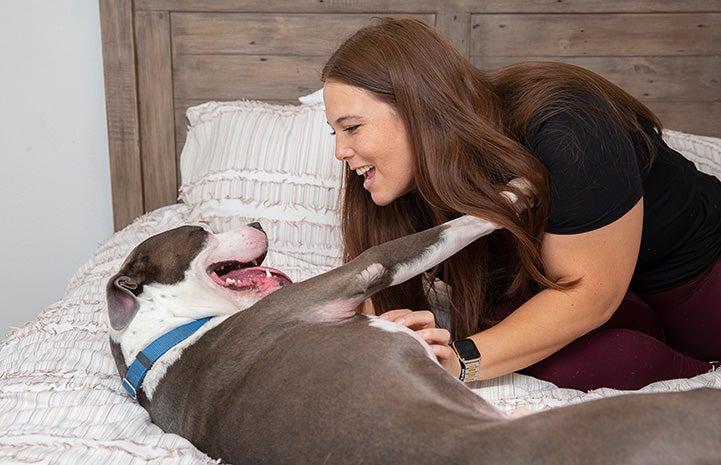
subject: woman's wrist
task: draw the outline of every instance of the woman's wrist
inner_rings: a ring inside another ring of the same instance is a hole
[[[466,382],[472,382],[477,380],[480,367],[481,355],[473,340],[469,338],[453,341],[451,345],[459,360],[460,366],[459,380]]]

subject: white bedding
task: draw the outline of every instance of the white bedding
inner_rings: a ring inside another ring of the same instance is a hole
[[[105,293],[106,280],[116,271],[127,254],[136,244],[150,235],[185,223],[198,221],[197,208],[180,204],[151,212],[106,240],[72,278],[62,300],[50,306],[36,318],[9,334],[0,345],[0,463],[7,464],[178,464],[215,463],[181,437],[164,433],[150,422],[147,413],[126,395],[120,384],[108,344]],[[592,399],[625,393],[607,389],[586,393],[565,389],[525,376],[514,374],[474,385],[473,390],[504,411],[519,415]],[[700,138],[671,132],[675,146],[692,158],[701,158],[707,171],[720,173],[721,145],[718,139]],[[677,391],[706,386],[721,388],[721,370],[686,380],[675,380],[656,383],[640,391]],[[305,273],[321,271],[329,265],[323,262],[314,269],[305,268]]]
[[[201,464],[214,462],[181,437],[164,433],[150,422],[147,413],[129,398],[121,386],[108,345],[104,294],[106,281],[116,270],[132,247],[148,236],[187,222],[189,209],[180,204],[151,212],[104,242],[90,260],[80,268],[72,279],[62,300],[48,308],[35,319],[8,335],[0,348],[0,463],[91,465],[106,464]],[[548,383],[526,376],[514,374],[474,385],[473,390],[501,409],[512,414],[523,414],[591,399],[620,394],[624,392],[605,389],[585,393],[567,389],[559,389]],[[649,386],[640,391],[676,391],[705,386],[721,388],[721,370],[688,380],[663,381]]]

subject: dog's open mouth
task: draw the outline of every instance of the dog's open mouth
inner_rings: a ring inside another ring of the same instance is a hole
[[[208,273],[213,281],[224,287],[235,291],[254,290],[264,290],[273,287],[281,287],[292,283],[292,280],[284,273],[280,271],[269,267],[257,265],[258,261],[246,263],[235,261],[225,261],[211,265],[208,269]]]

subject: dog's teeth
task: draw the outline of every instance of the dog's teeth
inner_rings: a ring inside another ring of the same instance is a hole
[[[266,269],[265,271],[266,273],[266,278],[271,278],[272,276],[271,272],[270,271]]]
[[[257,260],[253,260],[252,263],[253,266],[258,266]]]
[[[231,278],[226,278],[226,281],[224,281],[228,284],[235,284],[238,282],[235,279]]]

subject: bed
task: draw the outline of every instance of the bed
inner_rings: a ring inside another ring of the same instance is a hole
[[[216,463],[181,437],[163,433],[122,389],[108,346],[104,290],[106,282],[134,246],[152,234],[186,223],[203,222],[220,231],[261,217],[272,243],[267,261],[299,281],[337,265],[340,257],[337,217],[340,166],[332,156],[333,146],[317,92],[319,67],[341,38],[377,14],[410,14],[430,21],[479,65],[490,66],[527,58],[557,59],[582,64],[613,78],[648,103],[670,127],[665,139],[706,172],[721,177],[721,113],[719,106],[721,63],[717,54],[721,24],[721,5],[717,2],[644,2],[406,1],[182,0],[100,0],[115,224],[116,230],[74,274],[63,297],[0,342],[0,459],[3,463],[130,464],[193,464]],[[518,373],[472,385],[473,390],[507,413],[521,415],[606,396],[626,395],[632,392],[603,389],[586,392],[564,389]],[[688,379],[670,380],[646,386],[640,392],[685,390],[704,386],[721,388],[721,371]],[[628,26],[631,21],[650,32],[641,36]],[[533,30],[540,24],[546,25],[542,35]],[[663,41],[652,33],[664,29]]]

